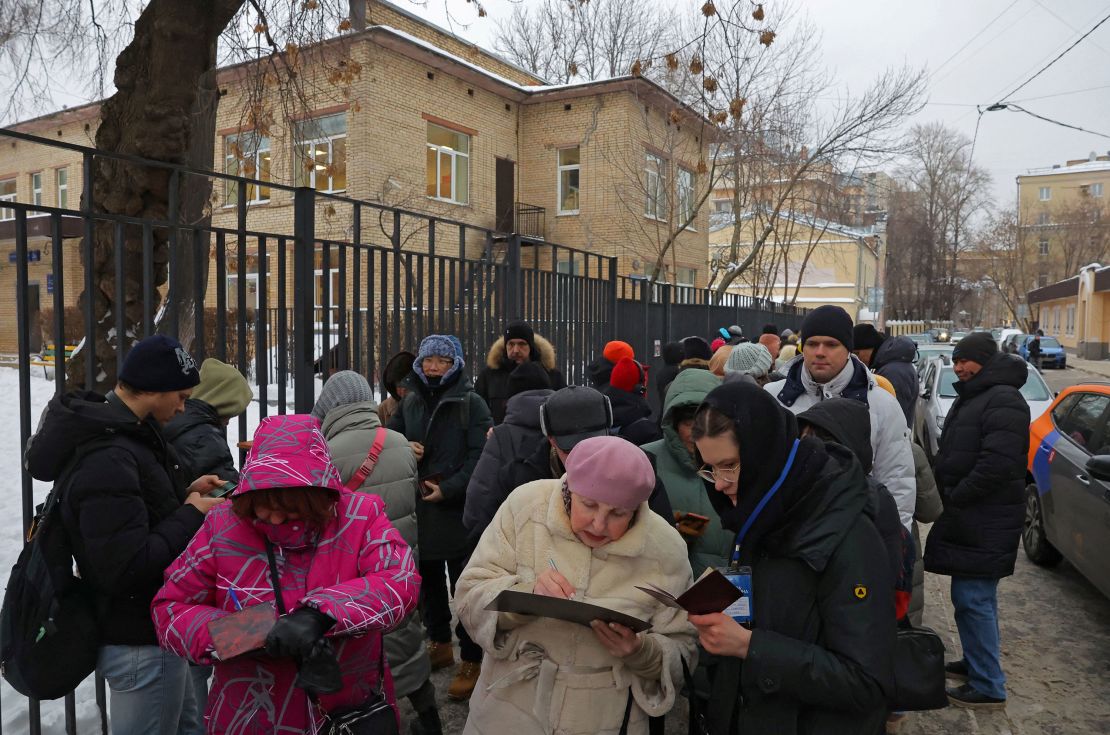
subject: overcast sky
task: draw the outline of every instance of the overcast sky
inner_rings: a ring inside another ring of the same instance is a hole
[[[809,0],[800,6],[822,33],[822,57],[849,91],[863,90],[882,68],[893,65],[927,66],[930,72],[929,103],[910,123],[940,121],[972,137],[977,119],[975,104],[985,107],[1000,100],[1110,13],[1110,3],[1093,0],[967,0]],[[975,161],[993,175],[995,201],[1010,206],[1016,194],[1015,176],[1027,170],[1110,151],[1110,26],[1110,20],[1011,98],[1029,111],[1105,135],[1073,131],[1009,110],[983,114],[975,150]],[[427,5],[407,4],[402,6],[450,28],[459,35],[489,48],[497,21],[510,15],[514,4],[508,0],[484,0],[489,17],[479,20],[471,6],[459,0],[428,0]],[[773,27],[775,0],[766,0],[767,17]],[[454,19],[447,18],[445,7],[450,7]],[[527,6],[537,0],[518,0]]]

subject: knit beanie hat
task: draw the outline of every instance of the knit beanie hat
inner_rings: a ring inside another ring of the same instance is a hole
[[[253,398],[253,394],[249,384],[245,378],[235,367],[213,358],[208,358],[202,364],[200,370],[200,381],[193,391],[191,397],[211,405],[221,419],[237,416],[245,410]]]
[[[726,340],[722,338],[718,337],[710,343],[710,350],[714,355],[720,348],[726,344]]]
[[[763,333],[757,343],[766,348],[771,355],[772,360],[777,359],[781,345],[781,341],[777,334],[771,333]]]
[[[859,350],[866,349],[875,349],[879,347],[884,340],[884,336],[871,324],[866,323],[856,324],[853,330],[853,349]]]
[[[791,338],[794,334],[793,330],[788,328],[782,331],[780,335],[780,339],[784,342]]]
[[[664,362],[667,365],[677,366],[685,357],[682,344],[679,342],[668,342],[662,346],[661,354]]]
[[[724,368],[726,374],[740,373],[760,377],[766,375],[770,370],[773,363],[771,356],[767,349],[759,343],[743,343],[733,347]]]
[[[684,355],[684,359],[700,359],[707,362],[712,358],[713,353],[708,342],[700,337],[692,336],[682,340]]]
[[[836,339],[850,351],[853,347],[853,322],[851,317],[842,307],[831,305],[824,305],[815,309],[808,314],[802,324],[801,332],[803,339],[820,336]]]
[[[155,392],[169,392],[194,388],[200,381],[200,375],[196,362],[176,339],[163,335],[153,335],[136,343],[127,354],[118,373],[118,380],[140,391]]]
[[[765,334],[778,335],[779,331],[777,325],[772,323],[768,323],[762,326],[761,334]]]
[[[974,332],[959,340],[953,351],[953,360],[966,359],[984,365],[998,352],[997,344],[989,332]]]
[[[345,370],[333,374],[325,384],[310,414],[322,422],[328,413],[334,408],[353,403],[372,401],[373,397],[369,384],[363,376],[353,371]]]
[[[571,492],[614,507],[634,510],[649,498],[655,486],[655,473],[647,456],[639,447],[618,436],[601,436],[581,440],[570,452],[566,461],[566,483]]]
[[[545,369],[538,362],[526,361],[512,369],[507,379],[508,398],[529,390],[552,389],[550,377]]]
[[[534,330],[527,322],[519,320],[507,323],[503,336],[506,347],[510,340],[518,339],[527,342],[531,351],[535,353],[534,338]]]
[[[427,378],[423,372],[422,363],[425,358],[433,356],[438,356],[453,360],[453,366],[441,377],[441,383],[445,382],[453,375],[464,367],[465,363],[457,346],[457,340],[447,335],[438,335],[434,334],[426,336],[420,343],[417,355],[413,363],[413,370],[426,384]]]
[[[613,368],[609,384],[614,388],[630,393],[637,393],[642,395],[646,386],[642,367],[634,360],[627,357],[622,357]]]
[[[632,346],[626,342],[620,341],[610,341],[603,347],[603,357],[615,365],[622,358],[626,357],[634,360],[635,356]]]

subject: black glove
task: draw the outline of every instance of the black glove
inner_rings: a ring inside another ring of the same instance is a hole
[[[320,638],[312,646],[310,652],[298,663],[298,673],[294,685],[311,694],[319,695],[339,692],[342,688],[341,671],[334,650],[326,639]]]
[[[292,658],[299,663],[311,653],[313,646],[336,622],[333,618],[312,608],[303,607],[279,618],[267,636],[265,643],[265,651],[270,656]]]

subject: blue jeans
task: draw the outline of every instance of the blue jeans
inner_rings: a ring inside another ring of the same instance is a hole
[[[1000,637],[998,621],[997,592],[998,580],[953,576],[951,582],[951,592],[955,619],[969,673],[968,683],[977,691],[987,696],[999,699],[1006,699],[1005,676],[1000,665]]]
[[[110,702],[111,729],[114,735],[174,735],[203,729],[197,709],[186,661],[156,646],[104,645],[98,653],[97,670],[105,679],[111,691]]]

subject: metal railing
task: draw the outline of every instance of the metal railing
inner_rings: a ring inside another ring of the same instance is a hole
[[[535,239],[545,239],[545,225],[546,209],[540,206],[517,202],[515,206],[515,216],[516,232],[523,237]]]

